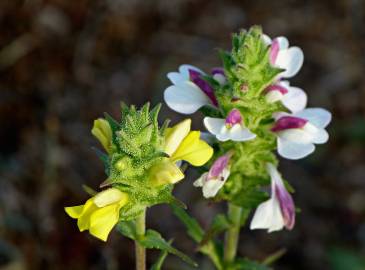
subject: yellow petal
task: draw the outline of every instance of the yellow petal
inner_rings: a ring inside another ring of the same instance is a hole
[[[109,205],[104,207],[97,210],[91,215],[90,220],[90,225],[89,232],[94,236],[104,241],[106,241],[108,236],[110,232],[119,220],[119,213],[121,206],[122,208],[121,204],[115,203],[116,204]]]
[[[84,206],[85,205],[78,205],[80,206],[66,207],[64,208],[66,213],[72,218],[76,219],[79,218],[82,213]]]
[[[128,199],[128,195],[125,193],[115,188],[109,188],[99,193],[93,197],[93,201],[97,207],[103,207],[114,203],[123,201],[122,204],[124,205],[127,203]]]
[[[191,131],[185,138],[181,143],[178,148],[172,156],[171,158],[173,162],[180,160],[184,160],[195,166],[200,166],[204,164],[212,157],[213,153],[213,149],[204,141],[200,139],[200,131]]]
[[[166,184],[173,184],[183,179],[184,175],[178,166],[174,163],[169,160],[160,163],[152,167],[150,171],[150,180],[153,186],[158,186]]]
[[[98,208],[93,202],[92,198],[88,200],[87,201],[84,206],[81,214],[77,222],[78,227],[81,232],[85,230],[89,229],[90,225],[90,217],[94,211],[98,209]]]
[[[165,144],[165,153],[166,153],[171,156],[176,150],[185,137],[187,136],[190,130],[191,126],[191,119],[187,119],[183,121],[172,127],[167,129],[166,131]]]
[[[107,120],[100,118],[96,120],[94,120],[94,124],[92,129],[91,132],[99,141],[103,146],[105,150],[109,153],[111,149],[112,137],[112,131],[110,126]]]

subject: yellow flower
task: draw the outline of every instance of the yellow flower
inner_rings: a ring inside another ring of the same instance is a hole
[[[107,120],[100,118],[95,120],[94,119],[94,124],[92,129],[91,132],[99,141],[107,152],[110,153],[111,149],[112,137],[112,131],[110,126]]]
[[[94,236],[104,241],[106,241],[109,234],[113,227],[115,226],[119,219],[119,211],[128,201],[128,195],[115,188],[110,188],[97,194],[93,197],[86,201],[84,205],[69,207],[65,207],[66,213],[71,217],[78,220],[77,223],[78,227],[81,232],[87,230]]]
[[[191,119],[187,119],[172,127],[167,129],[166,133],[164,150],[170,157],[165,160],[161,163],[154,166],[151,170],[151,180],[153,184],[158,185],[170,183],[175,183],[183,179],[184,175],[176,164],[179,161],[186,161],[195,166],[202,166],[213,156],[213,149],[204,141],[200,139],[200,131],[190,131],[191,127]]]

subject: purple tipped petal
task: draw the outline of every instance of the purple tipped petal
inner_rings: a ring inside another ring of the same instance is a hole
[[[207,179],[210,180],[208,179],[216,178],[221,175],[223,171],[228,165],[231,156],[230,152],[229,154],[226,154],[220,157],[214,162],[209,171]]]
[[[242,122],[242,117],[240,111],[238,109],[234,109],[230,111],[230,112],[226,118],[225,123],[230,126],[232,126],[236,124],[241,124]]]
[[[278,91],[282,94],[284,95],[288,93],[288,89],[283,86],[278,84],[273,84],[275,85],[271,85],[266,88],[265,91],[267,93],[271,91]]]
[[[307,120],[302,118],[290,116],[284,116],[282,117],[276,121],[275,125],[272,127],[271,131],[276,132],[288,129],[292,129],[301,128],[308,122]]]
[[[270,60],[270,62],[273,66],[275,63],[280,49],[280,45],[279,42],[277,38],[275,38],[272,42],[270,50],[270,56],[269,54]]]
[[[218,103],[216,97],[215,97],[213,88],[203,79],[201,77],[202,74],[199,72],[195,70],[189,69],[189,72],[190,80],[196,84],[210,99],[212,103],[214,106],[218,106]]]
[[[288,230],[290,230],[294,227],[295,223],[295,208],[293,200],[291,196],[288,192],[283,185],[275,185],[275,195],[279,202],[282,214],[284,220],[285,226]]]
[[[212,75],[220,74],[224,76],[225,76],[224,69],[220,67],[216,67],[212,69],[211,72]]]

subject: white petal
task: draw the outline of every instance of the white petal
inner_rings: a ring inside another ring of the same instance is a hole
[[[216,138],[220,141],[226,141],[231,140],[231,137],[229,132],[227,128],[225,127],[223,127],[221,132],[216,135]]]
[[[316,130],[314,132],[312,131],[310,132],[304,129],[300,128],[287,129],[282,131],[277,132],[278,137],[282,138],[282,139],[301,144],[305,144],[312,143],[314,138],[314,134],[319,130],[312,125]]]
[[[305,92],[301,89],[296,87],[289,87],[288,89],[288,93],[283,96],[282,102],[284,106],[294,113],[302,110],[306,107],[307,101],[307,96]]]
[[[190,82],[185,82],[178,86],[173,85],[167,88],[164,93],[164,99],[167,104],[171,109],[183,114],[191,114],[195,112],[200,108],[205,105],[210,104],[210,100],[196,85]]]
[[[306,157],[307,156],[312,153],[315,149],[315,147],[312,143],[304,144],[297,143],[286,140],[279,137],[278,138],[278,153],[283,157],[288,159],[295,160]]]
[[[188,79],[190,78],[189,70],[194,70],[200,72],[198,73],[206,74],[203,71],[196,67],[191,65],[186,64],[179,66],[179,71],[182,75],[184,77]]]
[[[286,70],[279,74],[279,76],[287,78],[293,77],[300,69],[303,63],[304,57],[302,50],[298,47],[290,47],[289,49],[281,50],[279,52],[277,58],[275,62],[275,65]]]
[[[276,38],[278,41],[280,50],[287,49],[289,47],[289,43],[287,38],[283,36],[278,37]]]
[[[265,44],[270,45],[272,43],[272,39],[267,35],[266,34],[262,34],[262,38]]]
[[[214,197],[223,186],[225,182],[226,181],[216,180],[207,180],[204,184],[202,189],[203,193],[203,195],[205,198],[209,198]]]
[[[226,81],[226,77],[222,74],[214,74],[213,77],[221,86],[225,85]]]
[[[283,99],[284,95],[279,91],[269,91],[265,96],[266,101],[270,103],[273,103]]]
[[[189,77],[187,78],[184,77],[181,73],[175,72],[169,72],[167,75],[168,79],[175,85],[179,85],[186,81],[189,81]]]
[[[271,163],[267,163],[266,166],[271,178],[272,182],[272,186],[273,188],[276,184],[277,185],[281,187],[284,187],[284,183],[283,182],[282,177],[275,166]],[[272,189],[272,196],[275,196],[275,190]]]
[[[331,113],[324,109],[320,108],[308,108],[300,112],[296,113],[295,112],[295,116],[300,117],[306,119],[311,123],[317,127],[320,128],[324,128],[330,123],[331,119],[332,118]]]
[[[292,115],[286,112],[274,112],[272,116],[275,120],[276,121],[282,117],[286,116],[290,116]]]
[[[318,144],[322,144],[327,142],[329,138],[329,136],[326,130],[322,129],[318,129],[318,130],[315,134],[313,140],[314,143]]]
[[[216,135],[222,133],[222,130],[225,126],[225,119],[208,117],[205,117],[204,120],[204,124],[208,131],[213,134]]]
[[[202,187],[204,184],[206,177],[208,173],[207,172],[203,174],[195,181],[194,180],[193,186],[198,187]]]
[[[269,232],[275,231],[283,229],[284,225],[284,219],[283,219],[279,203],[275,198],[271,198],[265,202],[261,203],[256,210],[250,225],[250,230],[257,229],[268,229]]]
[[[229,131],[229,138],[234,141],[246,141],[254,139],[257,136],[248,129],[244,127],[240,124],[235,124]]]

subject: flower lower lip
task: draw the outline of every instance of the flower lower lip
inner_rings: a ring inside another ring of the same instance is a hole
[[[271,131],[276,132],[282,131],[288,129],[293,129],[300,128],[304,127],[308,120],[302,118],[291,116],[284,116],[277,120],[275,124],[272,128]]]
[[[267,93],[271,91],[278,91],[282,94],[284,95],[288,93],[288,89],[280,85],[276,84],[275,85],[271,85],[266,88],[265,91]]]
[[[203,79],[201,77],[202,74],[200,72],[190,69],[189,72],[189,76],[191,81],[197,85],[209,98],[214,106],[218,107],[218,102],[214,94],[214,91],[210,85]]]

